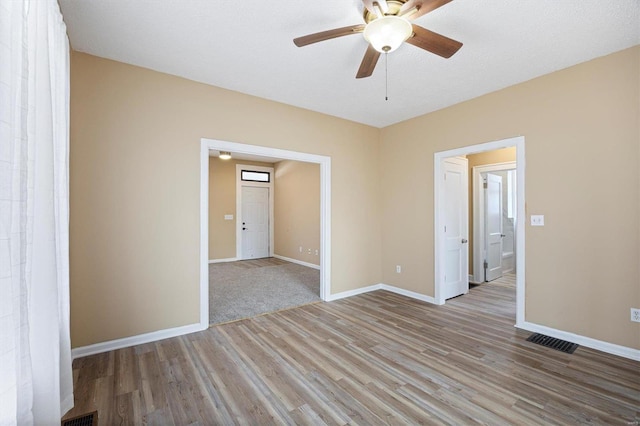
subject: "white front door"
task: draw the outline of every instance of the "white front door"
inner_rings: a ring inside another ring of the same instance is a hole
[[[265,187],[260,187],[242,186],[242,205],[241,209],[242,217],[242,259],[251,259],[269,257],[269,242],[270,238],[269,229],[269,188]]]
[[[445,158],[442,164],[443,176],[442,189],[440,203],[442,215],[441,228],[444,253],[443,272],[442,299],[446,299],[467,293],[469,289],[468,266],[468,163],[466,158]]]
[[[485,194],[485,206],[486,210],[485,219],[486,223],[485,228],[486,233],[485,240],[486,244],[485,255],[485,281],[491,281],[496,279],[502,277],[503,232],[503,214],[502,207],[503,185],[501,176],[487,173],[486,177]]]

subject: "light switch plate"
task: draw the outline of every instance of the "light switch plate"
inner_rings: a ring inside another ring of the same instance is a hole
[[[531,215],[531,226],[544,226],[544,215]]]
[[[228,214],[224,215],[224,220],[233,220],[233,215],[231,214]]]

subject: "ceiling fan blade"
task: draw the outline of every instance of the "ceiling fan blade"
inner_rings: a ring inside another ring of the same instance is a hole
[[[449,58],[454,54],[462,47],[462,43],[416,25],[412,24],[414,34],[406,40],[406,42],[440,56],[445,58]]]
[[[409,0],[403,4],[398,13],[398,16],[406,16],[407,19],[413,20],[418,18],[448,3],[453,0]]]
[[[374,70],[378,60],[380,56],[380,52],[376,51],[370,44],[366,51],[356,76],[357,79],[371,76]]]
[[[359,25],[354,25],[320,32],[296,38],[293,41],[296,46],[301,47],[311,44],[335,38],[353,34],[364,32],[365,24],[357,24]]]
[[[379,6],[381,10],[382,14],[387,13],[389,8],[387,3],[386,0],[362,0],[364,4],[364,5],[369,11],[370,12],[376,15],[379,15],[377,9],[375,5],[377,3]]]

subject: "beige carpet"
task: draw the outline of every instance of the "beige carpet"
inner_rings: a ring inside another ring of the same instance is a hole
[[[320,278],[318,270],[273,258],[209,264],[209,308],[210,324],[216,324],[256,316],[266,313],[319,301]]]

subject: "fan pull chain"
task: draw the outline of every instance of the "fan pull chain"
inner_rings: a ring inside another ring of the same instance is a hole
[[[388,52],[385,52],[385,101],[388,101]]]

